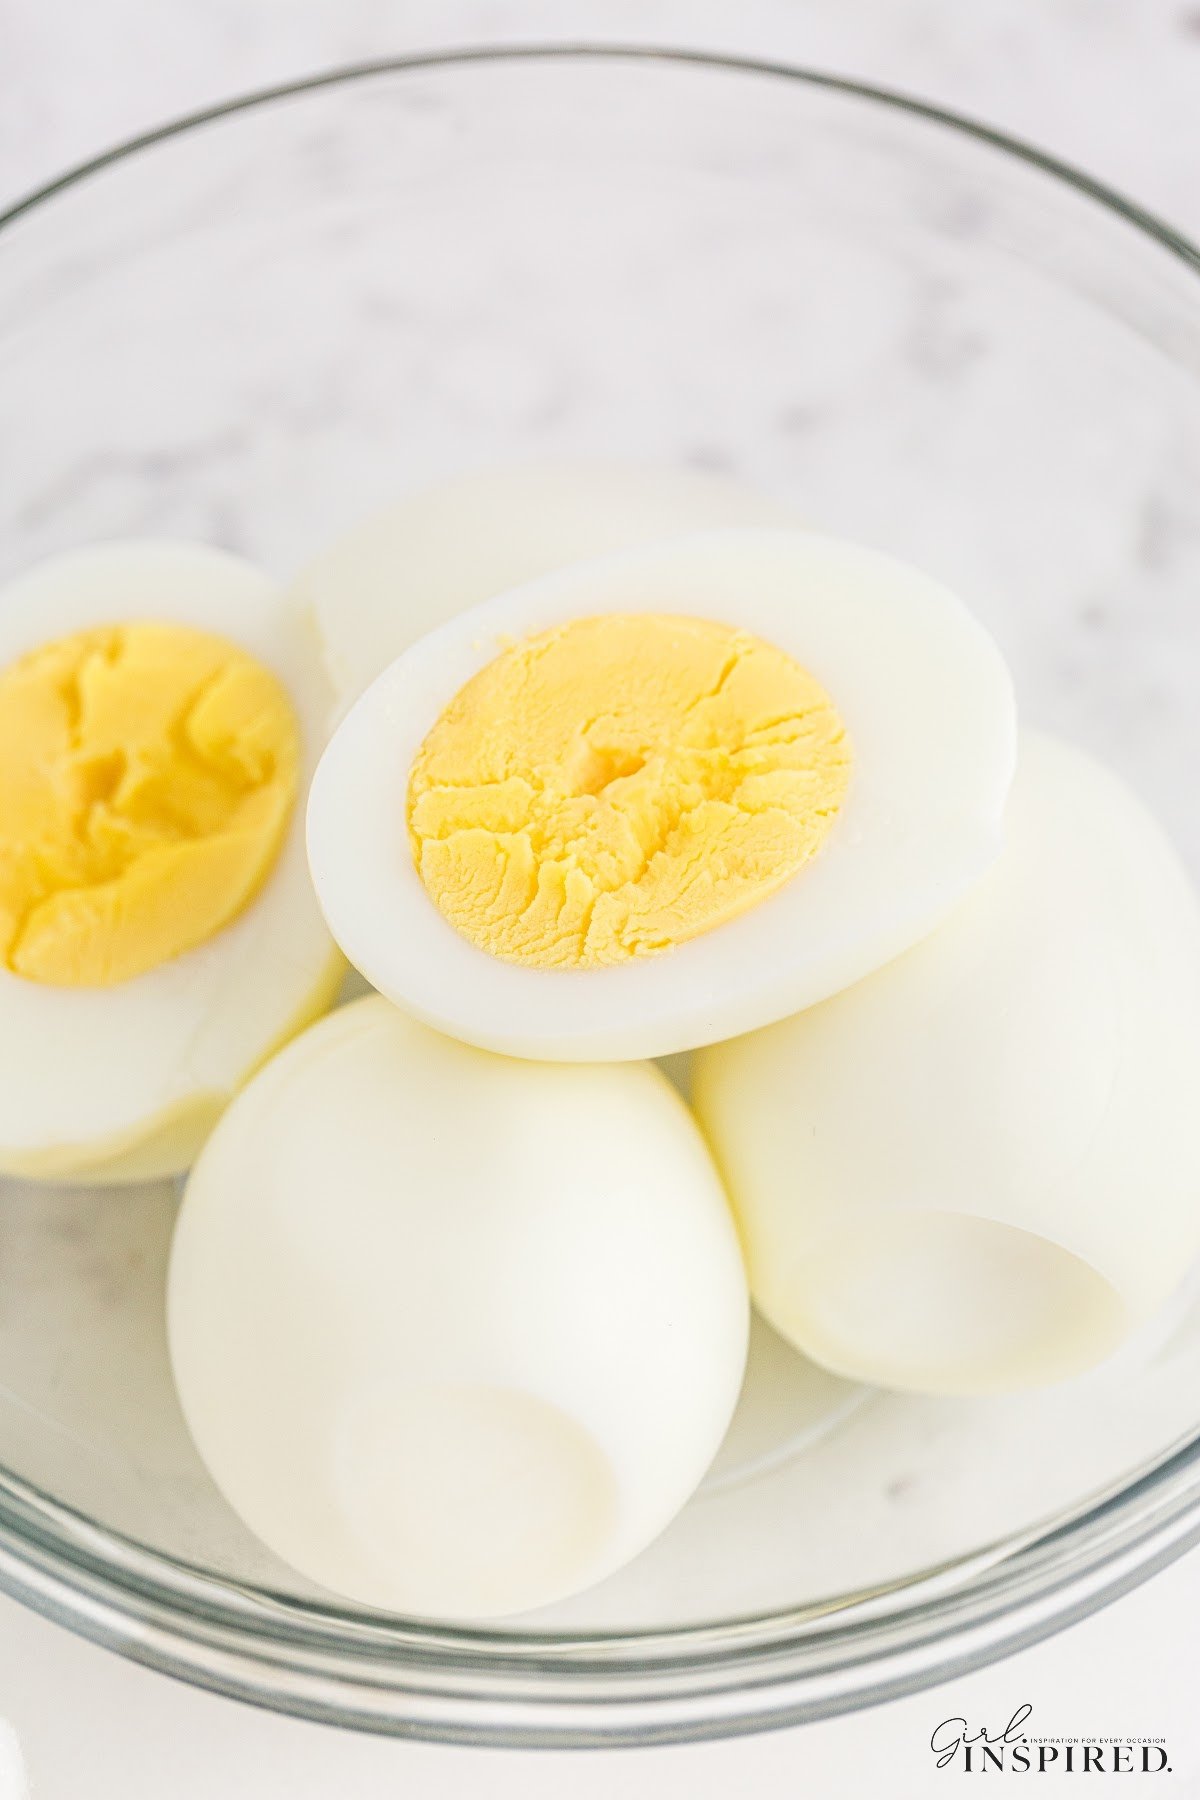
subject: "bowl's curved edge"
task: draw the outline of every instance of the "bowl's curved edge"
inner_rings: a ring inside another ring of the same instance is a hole
[[[1128,1592],[1200,1541],[1200,1520],[1194,1497],[1200,1438],[1195,1438],[1132,1484],[1028,1542],[996,1566],[977,1590],[945,1588],[919,1606],[868,1620],[829,1625],[818,1640],[807,1633],[737,1638],[727,1653],[663,1661],[650,1665],[618,1656],[610,1661],[556,1658],[551,1642],[503,1671],[494,1657],[426,1655],[419,1644],[402,1658],[381,1642],[347,1656],[344,1647],[310,1646],[292,1629],[258,1629],[220,1608],[184,1610],[169,1591],[133,1577],[126,1585],[64,1557],[55,1542],[14,1525],[8,1506],[0,1506],[0,1588],[47,1618],[156,1671],[265,1709],[366,1732],[463,1745],[509,1748],[612,1748],[716,1739],[811,1722],[884,1703],[970,1672],[1043,1640]],[[144,1552],[148,1567],[166,1561]]]
[[[779,60],[738,56],[698,48],[583,40],[564,40],[506,44],[457,46],[363,60],[256,89],[190,112],[120,142],[75,165],[0,210],[0,230],[65,191],[148,148],[229,117],[287,99],[392,74],[478,63],[513,63],[553,60],[611,60],[699,67],[788,80],[866,100],[939,124],[1009,155],[1062,182],[1122,218],[1200,273],[1200,249],[1186,235],[1118,190],[1055,155],[973,117],[897,89]]]

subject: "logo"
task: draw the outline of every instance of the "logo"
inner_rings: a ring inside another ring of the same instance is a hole
[[[963,1716],[951,1716],[935,1727],[929,1742],[938,1769],[954,1769],[967,1773],[1004,1771],[1015,1773],[1173,1773],[1165,1741],[1162,1737],[1042,1737],[1027,1732],[1033,1709],[1029,1702],[1018,1707],[1004,1726],[992,1731],[986,1726],[971,1727]]]

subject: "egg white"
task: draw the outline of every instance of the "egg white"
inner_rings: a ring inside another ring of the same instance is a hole
[[[1083,754],[1041,734],[1024,733],[1003,855],[950,921],[904,957],[821,1007],[696,1055],[693,1103],[718,1156],[741,1227],[756,1301],[796,1347],[840,1374],[896,1387],[953,1394],[1023,1388],[1069,1376],[1105,1357],[1166,1299],[1200,1251],[1200,1140],[1194,1122],[1200,1083],[1200,906],[1176,854],[1144,806],[1117,777]]]
[[[791,523],[792,515],[783,504],[725,477],[697,471],[601,461],[581,461],[487,469],[458,477],[406,497],[350,529],[321,551],[295,579],[294,598],[311,609],[340,702],[347,705],[413,641],[457,613],[505,590],[575,562],[688,531],[722,526]]]
[[[140,976],[107,988],[60,987],[30,981],[0,967],[0,1171],[58,1180],[116,1181],[154,1178],[186,1168],[231,1095],[266,1054],[330,1004],[344,966],[321,919],[306,868],[303,826],[305,788],[326,734],[332,699],[308,626],[265,575],[236,557],[205,547],[161,541],[116,541],[48,559],[0,591],[0,669],[44,643],[89,627],[144,620],[184,624],[222,636],[247,651],[278,677],[291,698],[303,736],[304,756],[296,811],[283,847],[260,892],[245,911],[208,941]]]
[[[373,996],[337,1011],[291,1044],[232,1103],[190,1175],[173,1244],[168,1287],[169,1342],[178,1391],[195,1443],[227,1500],[265,1543],[310,1578],[366,1604],[447,1617],[490,1617],[543,1605],[601,1579],[655,1537],[694,1490],[719,1445],[737,1399],[746,1353],[749,1308],[739,1247],[721,1186],[694,1121],[664,1077],[650,1065],[571,1067],[499,1059],[435,1034]]]
[[[564,570],[472,608],[410,647],[362,696],[337,729],[314,778],[309,804],[308,849],[317,893],[336,940],[373,986],[419,1018],[476,1045],[525,1057],[574,1060],[642,1058],[669,1054],[756,1028],[833,994],[899,954],[935,927],[996,857],[1015,755],[1014,704],[1007,670],[993,643],[954,596],[929,578],[876,552],[799,530],[731,529],[659,543]],[[414,754],[452,696],[506,644],[571,619],[605,612],[686,614],[743,628],[791,654],[823,683],[848,730],[854,757],[848,796],[818,855],[788,885],[735,919],[656,956],[587,971],[538,970],[502,962],[467,941],[445,920],[421,885],[406,835],[406,787]]]

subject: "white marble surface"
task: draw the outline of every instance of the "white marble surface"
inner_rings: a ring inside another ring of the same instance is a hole
[[[173,115],[235,92],[359,58],[447,43],[571,38],[687,43],[800,61],[911,90],[1021,134],[1084,166],[1200,235],[1200,8],[1186,0],[894,0],[410,0],[178,0],[0,0],[0,202],[20,194],[69,163]],[[1200,1724],[1194,1719],[1194,1672],[1200,1638],[1200,1552],[1095,1620],[951,1688],[856,1718],[740,1744],[574,1759],[464,1753],[364,1740],[268,1717],[182,1688],[80,1643],[4,1601],[0,1605],[0,1711],[13,1723],[39,1798],[209,1796],[302,1800],[328,1795],[557,1793],[567,1780],[584,1795],[607,1793],[618,1781],[631,1793],[723,1794],[753,1784],[764,1792],[818,1791],[827,1800],[885,1792],[891,1800],[923,1800],[932,1785],[926,1741],[933,1725],[955,1711],[992,1726],[1029,1699],[1043,1731],[1165,1734],[1176,1756],[1173,1792],[1200,1794]],[[14,1787],[9,1744],[0,1738],[0,1800]]]
[[[4,0],[4,106],[0,113],[0,189],[20,192],[106,145],[195,106],[337,63],[435,45],[559,38],[689,43],[802,62],[901,88],[988,119],[1087,167],[1195,232],[1200,232],[1200,187],[1195,178],[1200,70],[1200,9],[1193,0],[920,0],[177,0]]]

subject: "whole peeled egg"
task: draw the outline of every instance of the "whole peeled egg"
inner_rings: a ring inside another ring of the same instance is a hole
[[[870,550],[798,529],[741,527],[666,540],[564,569],[471,608],[412,645],[363,694],[337,728],[310,793],[308,840],[314,884],[334,936],[361,974],[401,1007],[452,1035],[483,1047],[537,1059],[620,1059],[667,1055],[751,1029],[829,996],[905,950],[939,923],[995,858],[1016,751],[1010,678],[996,647],[955,596],[917,571]]]
[[[0,1170],[40,1179],[115,1181],[161,1176],[187,1167],[229,1097],[263,1058],[330,1004],[344,968],[317,908],[305,862],[302,801],[328,726],[332,697],[308,628],[270,579],[238,558],[205,547],[162,541],[114,542],[54,557],[11,583],[0,595]]]
[[[314,557],[295,580],[294,598],[311,609],[325,658],[341,702],[347,705],[412,642],[455,614],[509,588],[575,562],[688,531],[728,525],[787,524],[794,516],[783,504],[731,478],[698,470],[583,459],[479,469],[408,495],[348,529]]]
[[[1172,1292],[1200,1250],[1200,1145],[1194,1107],[1200,1088],[1200,907],[1178,858],[1155,822],[1123,782],[1088,756],[1041,734],[1025,733],[1008,815],[1006,848],[993,868],[942,929],[882,971],[813,1010],[697,1055],[694,1103],[725,1176],[744,1240],[754,1298],[775,1327],[803,1351],[836,1372],[899,1388],[966,1394],[1035,1385],[1070,1375],[1102,1359]]]
[[[359,1602],[433,1616],[479,1618],[535,1608],[591,1584],[630,1558],[663,1528],[695,1488],[719,1445],[737,1398],[747,1349],[748,1305],[742,1260],[725,1198],[697,1126],[664,1076],[651,1065],[543,1066],[496,1057],[441,1037],[372,996],[329,1016],[288,1047],[233,1102],[192,1170],[169,1263],[168,1312],[171,1359],[185,1416],[201,1454],[230,1504],[269,1547],[312,1579]]]

